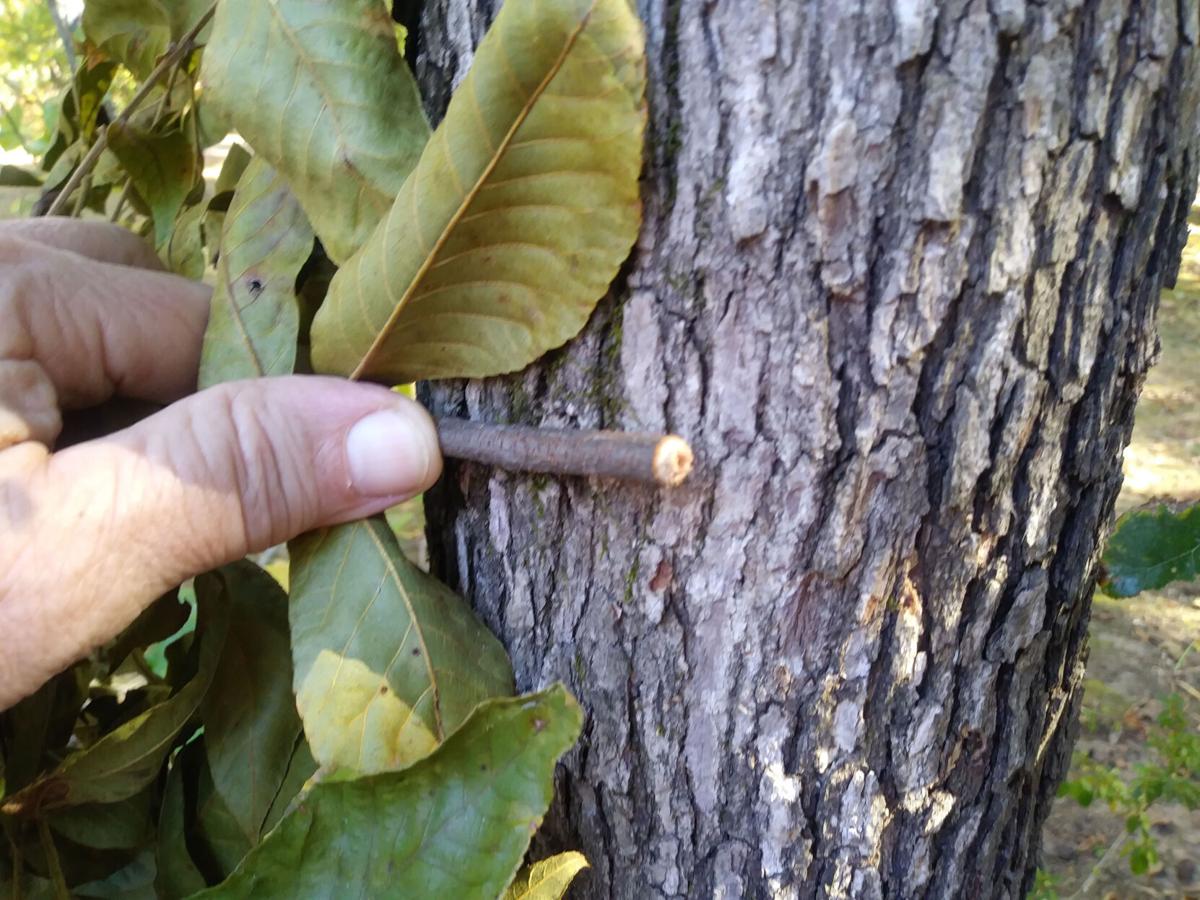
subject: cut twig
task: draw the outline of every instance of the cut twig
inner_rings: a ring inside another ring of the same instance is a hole
[[[71,196],[95,166],[107,145],[108,128],[124,125],[150,94],[159,81],[167,74],[192,50],[195,39],[214,16],[216,8],[215,2],[201,17],[189,32],[173,46],[147,78],[145,82],[115,121],[97,134],[96,140],[47,211],[46,216],[58,215],[65,209]]]
[[[558,475],[591,476],[655,483],[665,486],[677,486],[685,480],[692,469],[693,453],[686,440],[674,435],[627,433],[610,431],[551,429],[520,426],[490,425],[460,419],[444,418],[437,421],[443,454],[448,457],[486,464],[513,471],[537,472]]]

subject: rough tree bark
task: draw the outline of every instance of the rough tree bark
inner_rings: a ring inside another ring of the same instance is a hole
[[[1099,536],[1110,522],[1137,393],[1154,353],[1158,290],[1175,275],[1197,177],[1197,0],[823,0],[644,0],[651,82],[644,232],[631,263],[578,342],[522,376],[439,388],[426,395],[437,409],[488,421],[674,430],[693,439],[701,468],[687,488],[665,494],[609,483],[519,477],[464,465],[450,472],[430,532],[435,566],[468,596],[510,648],[522,688],[564,679],[590,714],[584,738],[559,772],[559,797],[540,849],[580,847],[592,862],[581,897],[1018,896],[1031,885],[1043,820],[1068,760],[1080,694]],[[418,68],[436,120],[494,11],[494,0],[426,0]]]

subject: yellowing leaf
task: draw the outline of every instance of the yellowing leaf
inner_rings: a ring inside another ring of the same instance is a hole
[[[153,215],[156,247],[163,248],[170,239],[176,217],[202,175],[202,165],[199,153],[183,130],[176,128],[165,133],[157,134],[131,124],[120,125],[114,122],[107,130],[109,148],[128,174],[135,189]]]
[[[507,0],[480,46],[472,67],[388,215],[365,246],[338,273],[312,330],[312,359],[317,370],[396,383],[428,378],[485,376],[519,369],[578,333],[633,245],[641,219],[638,183],[645,118],[643,40],[640,25],[626,0]]]
[[[512,671],[503,648],[460,597],[407,561],[382,516],[309,534],[291,543],[291,600],[289,606],[297,703],[313,756],[322,766],[371,773],[404,767],[425,756],[458,727],[480,701],[512,692]]]
[[[205,96],[261,156],[287,178],[332,260],[344,261],[363,243],[386,212],[425,143],[429,131],[414,82],[397,49],[392,20],[382,0],[238,0],[220,3],[203,63]]]
[[[560,854],[536,863],[520,872],[503,895],[502,900],[561,900],[576,875],[589,865],[585,857],[580,853],[572,851]]]
[[[140,79],[146,78],[155,67],[157,59],[166,51],[171,39],[171,24],[167,11],[158,0],[87,0],[82,19],[83,30],[90,40],[113,57],[124,64]]]
[[[86,0],[82,21],[84,33],[97,46],[124,64],[140,79],[146,78],[173,41],[182,38],[199,20],[213,0]],[[205,37],[203,31],[197,38],[197,44],[203,44]]]
[[[205,335],[199,379],[201,388],[233,379],[292,373],[295,364],[300,315],[295,289],[297,276],[312,251],[314,234],[298,203],[282,178],[257,156],[243,172],[224,222],[210,319]]]

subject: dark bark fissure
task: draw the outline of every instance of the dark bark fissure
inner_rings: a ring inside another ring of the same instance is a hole
[[[1196,2],[1169,0],[835,2],[642,0],[650,77],[644,231],[631,261],[578,340],[522,375],[424,389],[434,410],[496,422],[680,431],[698,451],[697,473],[683,490],[661,493],[600,481],[519,477],[468,465],[453,467],[429,505],[434,568],[466,594],[512,652],[520,687],[564,679],[589,712],[584,737],[559,770],[557,798],[535,853],[579,847],[593,862],[580,896],[1017,896],[1031,885],[1042,822],[1068,763],[1078,707],[1099,535],[1110,521],[1138,389],[1155,352],[1153,323],[1159,289],[1175,275],[1197,174]],[[417,68],[435,122],[497,7],[495,0],[425,0]]]

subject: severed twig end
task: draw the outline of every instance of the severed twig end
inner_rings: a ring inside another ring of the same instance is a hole
[[[694,457],[690,445],[682,438],[675,435],[666,435],[660,440],[655,448],[652,466],[655,479],[665,486],[674,487],[683,483],[692,471]]]

